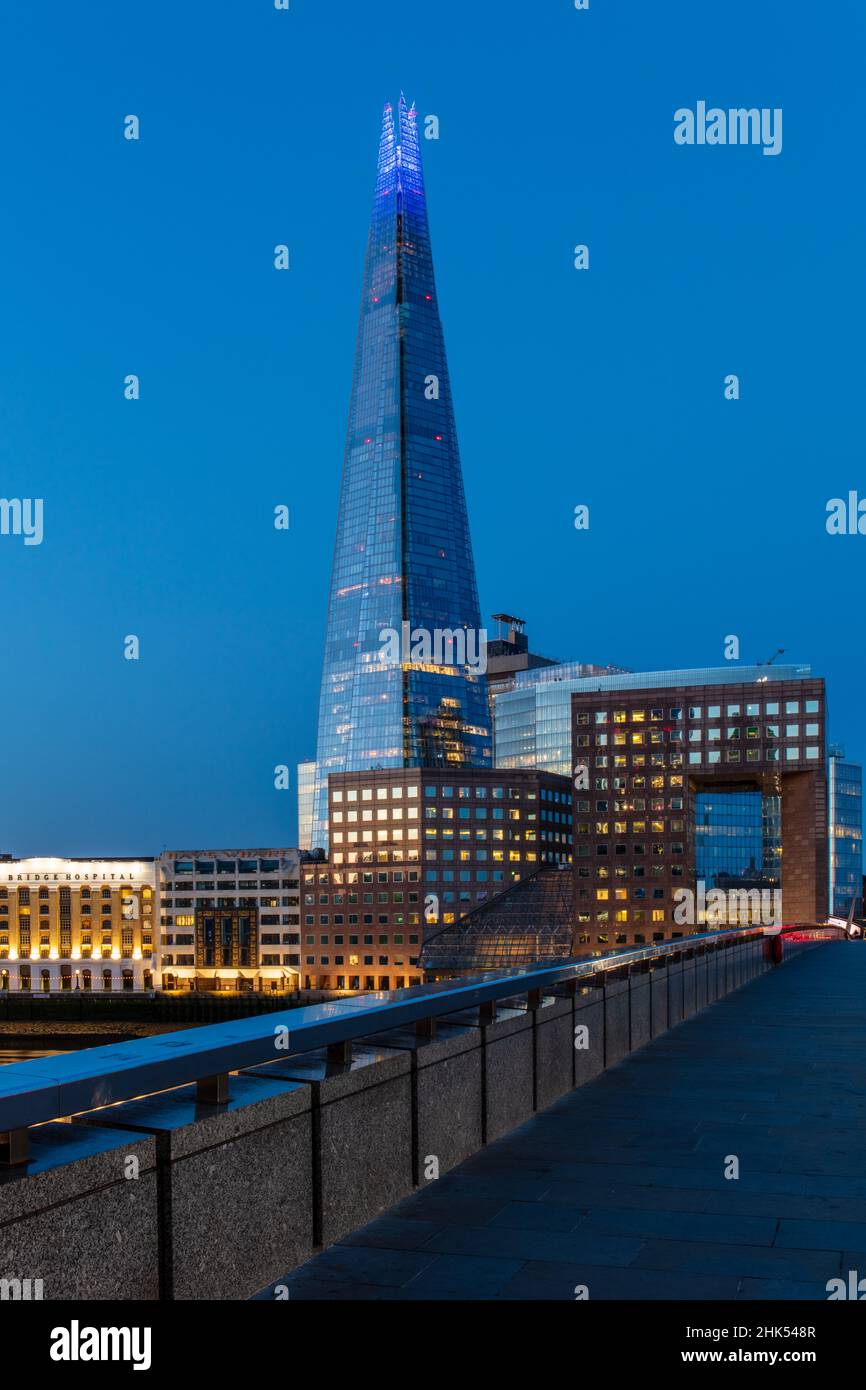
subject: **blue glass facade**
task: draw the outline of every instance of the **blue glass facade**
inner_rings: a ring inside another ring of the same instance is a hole
[[[316,775],[316,761],[310,760],[299,764],[297,770],[298,804],[298,847],[305,852],[313,847],[313,827],[315,807]]]
[[[828,760],[829,887],[830,912],[836,915],[847,916],[853,898],[855,902],[855,917],[862,914],[862,770],[859,765],[846,760],[841,749],[832,749]]]
[[[381,767],[419,766],[492,767],[492,738],[486,682],[476,663],[458,664],[460,653],[452,647],[429,655],[415,650],[415,634],[463,630],[480,643],[479,608],[449,379],[435,285],[416,114],[401,97],[396,120],[389,104],[384,111],[373,212],[368,241],[329,604],[319,711],[313,844],[327,846],[327,778],[330,773]],[[413,642],[397,658],[385,654],[385,632],[409,633]]]
[[[735,784],[695,792],[693,804],[696,879],[703,882],[706,889],[766,889],[781,888],[782,834],[781,796],[748,786],[739,787]]]

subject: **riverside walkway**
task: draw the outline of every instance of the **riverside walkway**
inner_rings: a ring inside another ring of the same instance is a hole
[[[827,1280],[866,1274],[866,942],[838,942],[813,946],[693,1016],[305,1264],[279,1282],[297,1299],[741,1299],[827,1299]],[[285,1297],[271,1284],[257,1298]]]

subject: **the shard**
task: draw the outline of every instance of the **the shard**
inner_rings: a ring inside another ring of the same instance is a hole
[[[368,240],[330,592],[319,710],[312,845],[327,845],[327,777],[332,772],[408,766],[492,767],[492,739],[476,584],[445,348],[435,283],[416,112],[400,98],[396,121],[390,104],[384,110],[373,211]]]

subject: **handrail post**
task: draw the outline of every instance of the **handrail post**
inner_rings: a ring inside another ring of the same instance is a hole
[[[29,1162],[29,1130],[25,1127],[0,1133],[0,1166],[12,1166]]]
[[[222,1073],[204,1078],[200,1078],[196,1084],[197,1090],[196,1102],[204,1104],[226,1105],[229,1100],[229,1080],[228,1073]]]

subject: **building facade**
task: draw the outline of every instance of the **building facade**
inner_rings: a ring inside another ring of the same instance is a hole
[[[606,681],[616,681],[627,674],[623,668],[574,662],[547,665],[514,671],[508,681],[490,679],[491,706],[494,729],[494,757],[496,767],[516,769],[534,767],[563,776],[569,776],[572,732],[571,717],[571,694],[575,691],[602,688]]]
[[[157,943],[156,870],[153,858],[126,859],[24,858],[2,855],[0,859],[0,989],[27,992],[97,991],[102,992],[151,990],[155,984]]]
[[[298,805],[298,846],[301,851],[309,851],[313,849],[317,765],[315,760],[307,760],[297,765]]]
[[[513,688],[516,673],[558,665],[553,659],[531,651],[525,628],[525,620],[510,614],[498,613],[492,615],[492,619],[499,624],[497,635],[487,640],[487,681],[490,695]]]
[[[160,948],[157,979],[166,990],[281,991],[297,989],[300,970],[300,854],[295,848],[164,851],[157,861],[160,898]]]
[[[855,918],[862,915],[862,766],[846,759],[843,748],[835,746],[830,749],[828,764],[829,878],[829,910],[834,915],[847,917],[853,897]]]
[[[327,781],[329,774],[373,767],[492,767],[492,739],[486,681],[479,658],[482,641],[474,567],[446,355],[434,274],[416,114],[401,97],[396,118],[390,105],[385,107],[379,152],[377,182],[367,250],[329,602],[319,710],[312,848],[327,846]]]
[[[572,851],[571,787],[568,779],[529,770],[507,775],[490,770],[395,769],[333,775],[329,780],[330,852],[326,863],[303,863],[303,987],[360,990],[399,988],[422,981],[418,961],[425,934],[456,922],[470,910],[544,865],[570,864]]]
[[[575,905],[579,942],[597,948],[649,943],[718,926],[742,925],[751,920],[820,922],[827,912],[827,814],[824,681],[814,677],[790,678],[782,668],[756,668],[761,674],[750,680],[741,667],[739,680],[688,682],[572,693],[575,797]]]

